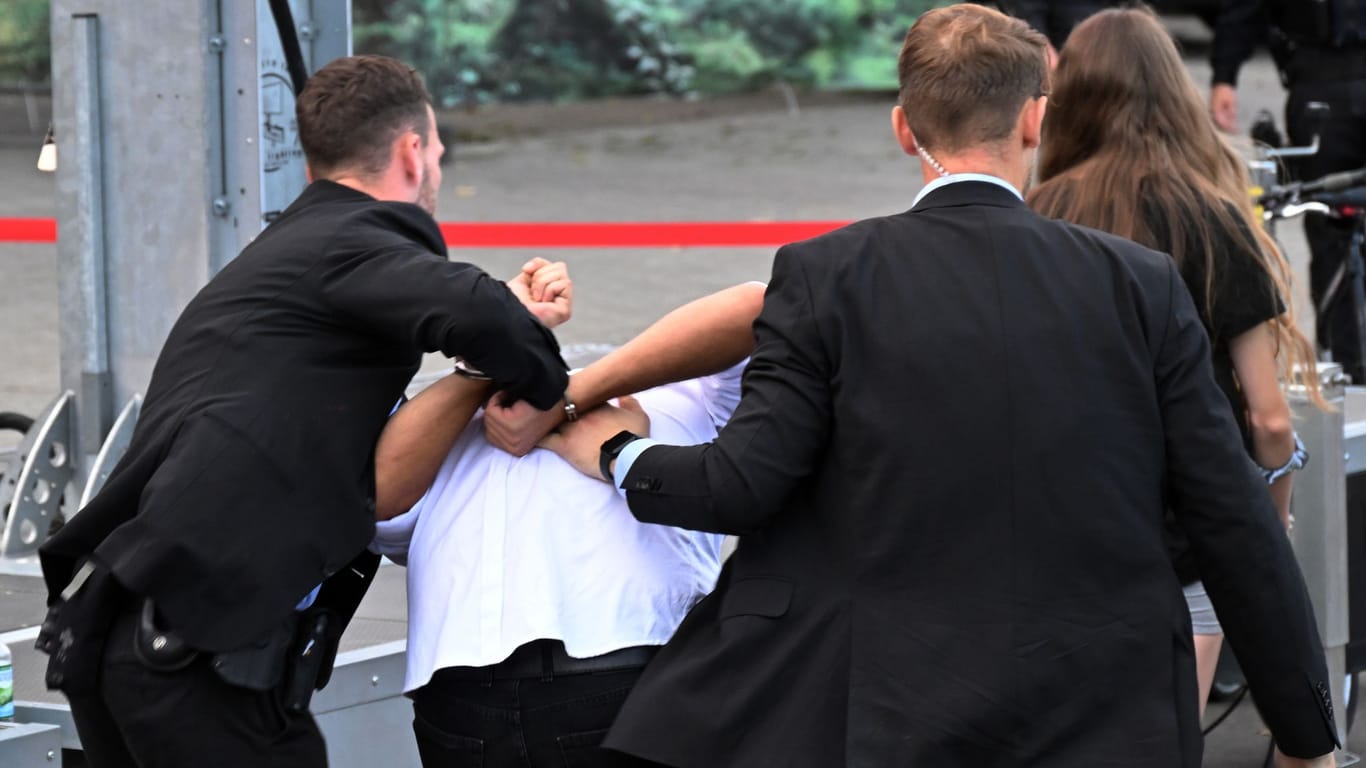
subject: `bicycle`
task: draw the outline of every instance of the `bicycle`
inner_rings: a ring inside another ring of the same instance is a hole
[[[1264,222],[1274,235],[1275,222],[1311,213],[1321,214],[1351,223],[1352,236],[1347,256],[1332,277],[1314,309],[1317,316],[1323,317],[1342,301],[1350,301],[1357,321],[1357,342],[1362,348],[1362,359],[1366,359],[1366,261],[1363,257],[1363,250],[1366,246],[1366,185],[1366,168],[1334,173],[1312,180],[1272,186],[1261,193],[1255,201],[1263,213]]]

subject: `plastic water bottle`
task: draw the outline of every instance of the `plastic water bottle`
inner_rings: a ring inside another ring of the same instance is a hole
[[[0,722],[9,722],[14,720],[15,711],[13,699],[14,693],[12,661],[12,656],[8,646],[0,641]]]

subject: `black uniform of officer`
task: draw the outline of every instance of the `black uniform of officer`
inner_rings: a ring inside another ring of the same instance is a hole
[[[1113,4],[1104,0],[1003,0],[999,4],[1002,10],[1029,23],[1033,28],[1043,33],[1055,49],[1060,49],[1073,28],[1089,16]]]
[[[1309,179],[1366,165],[1366,0],[1226,0],[1216,25],[1212,56],[1213,78],[1211,106],[1216,120],[1224,130],[1235,131],[1237,72],[1258,41],[1266,38],[1289,93],[1285,119],[1291,143],[1307,146],[1318,131],[1322,146],[1316,155],[1296,160],[1291,169],[1299,179]],[[1357,383],[1365,383],[1360,334],[1348,284],[1317,317],[1318,341]],[[1323,295],[1342,264],[1350,246],[1350,226],[1312,213],[1304,223],[1311,248],[1311,294],[1317,308],[1323,306]],[[1304,106],[1312,101],[1326,102],[1332,110],[1326,121],[1314,126]]]

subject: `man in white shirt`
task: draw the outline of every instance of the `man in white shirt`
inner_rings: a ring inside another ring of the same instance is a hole
[[[721,536],[638,523],[614,489],[585,477],[549,451],[534,451],[518,459],[486,441],[480,404],[489,398],[486,382],[454,375],[439,381],[397,410],[380,440],[376,454],[378,524],[374,548],[408,566],[409,636],[405,690],[414,700],[414,728],[424,766],[581,766],[640,765],[638,761],[598,747],[645,662],[670,638],[688,610],[713,587],[720,568]],[[762,304],[763,285],[746,283],[677,309],[627,344],[572,377],[563,415],[570,417],[607,399],[681,377],[699,377],[639,392],[638,401],[651,419],[653,433],[679,442],[711,441],[738,403],[740,374],[753,342],[750,327]],[[527,303],[534,309],[568,290],[568,278],[544,268],[529,270]],[[536,312],[550,323],[564,318]]]

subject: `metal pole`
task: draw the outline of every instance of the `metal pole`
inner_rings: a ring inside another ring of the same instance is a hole
[[[148,0],[133,7],[121,0],[52,0],[53,110],[60,162],[56,173],[62,388],[77,393],[72,453],[79,465],[78,482],[84,482],[122,403],[144,390],[154,361],[174,318],[208,275],[207,200],[206,64],[203,3]],[[66,498],[74,504],[80,488]]]
[[[78,288],[82,338],[80,407],[77,425],[81,458],[93,456],[98,452],[115,413],[110,369],[106,270],[105,205],[103,177],[101,58],[99,41],[100,23],[98,14],[76,14],[72,17],[73,31],[71,54],[74,60],[71,71],[77,108],[72,116],[73,153],[61,155],[76,163],[76,220],[69,230],[77,240],[73,267],[79,276]]]

